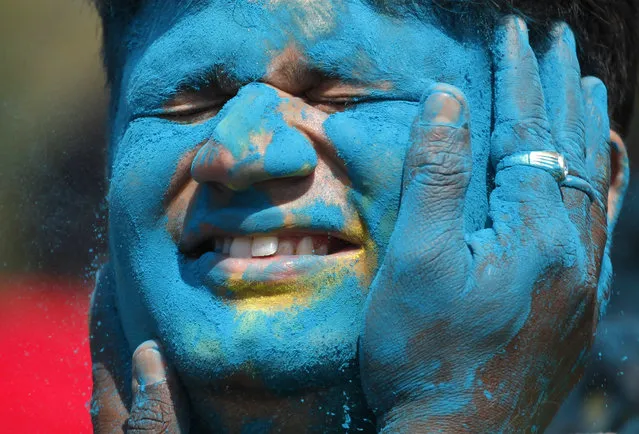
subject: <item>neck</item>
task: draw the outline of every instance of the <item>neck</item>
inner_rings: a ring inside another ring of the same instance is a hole
[[[316,433],[345,432],[376,433],[374,416],[366,404],[363,393],[358,381],[353,380],[346,384],[327,388],[280,394],[258,389],[251,389],[234,386],[219,387],[214,391],[190,391],[194,432],[257,433],[280,432],[299,432]]]

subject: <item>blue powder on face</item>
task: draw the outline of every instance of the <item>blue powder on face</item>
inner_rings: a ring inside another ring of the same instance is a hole
[[[315,35],[307,35],[298,24],[305,8],[269,7],[250,2],[223,9],[224,3],[206,2],[185,14],[179,5],[167,4],[164,10],[150,8],[141,13],[120,89],[112,133],[113,169],[110,194],[112,260],[116,262],[121,313],[131,347],[150,337],[159,337],[182,377],[197,384],[240,372],[258,377],[273,391],[346,383],[341,367],[355,362],[363,302],[371,276],[351,274],[325,277],[329,283],[316,282],[317,302],[287,311],[267,314],[240,312],[211,292],[199,279],[201,272],[188,265],[168,233],[163,198],[180,158],[212,137],[222,143],[236,161],[232,175],[259,164],[266,177],[297,175],[313,170],[324,155],[302,135],[283,121],[276,92],[262,84],[247,84],[264,78],[272,59],[293,40],[310,65],[329,76],[341,76],[348,82],[368,84],[371,90],[343,112],[331,115],[323,127],[346,171],[347,197],[362,219],[381,262],[396,222],[401,195],[403,165],[411,126],[421,94],[434,81],[447,81],[465,90],[473,112],[473,155],[476,163],[466,215],[469,231],[483,226],[487,215],[486,172],[491,115],[489,55],[481,45],[461,44],[430,23],[384,18],[358,2],[330,3],[334,10],[325,14],[327,25]],[[183,125],[153,117],[179,88],[195,78],[206,76],[216,66],[243,86],[234,98],[229,101],[216,117],[198,125]],[[190,206],[189,212],[201,215],[211,226],[257,233],[283,223],[286,216],[266,193],[250,186],[221,204],[202,194]],[[341,206],[317,201],[292,213],[294,218],[344,227],[347,223]],[[263,151],[250,142],[250,132],[272,132],[271,142]],[[211,276],[221,287],[228,276]],[[239,117],[224,126],[230,115]]]
[[[317,164],[317,156],[313,148],[308,139],[296,130],[286,127],[276,128],[274,130],[273,142],[268,146],[264,161],[264,167],[268,174],[274,177],[297,176],[305,173],[309,173],[314,169]]]
[[[343,230],[345,226],[345,222],[342,210],[339,205],[330,205],[318,200],[312,204],[293,211],[293,215],[297,217],[299,221],[314,227],[328,226],[332,228],[336,231]]]

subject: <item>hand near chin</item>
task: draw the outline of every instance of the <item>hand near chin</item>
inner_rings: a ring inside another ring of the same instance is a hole
[[[112,433],[188,433],[188,422],[186,401],[174,371],[168,367],[157,343],[151,340],[141,343],[132,355],[128,349],[128,345],[120,324],[115,302],[115,289],[111,266],[107,263],[98,274],[96,287],[91,300],[90,325],[90,340],[93,374],[93,391],[91,403],[91,413],[94,431],[101,434]]]
[[[494,187],[489,198],[489,222],[486,229],[468,233],[464,226],[464,208],[471,175],[470,110],[461,92],[449,85],[436,85],[426,94],[413,128],[412,143],[405,165],[403,194],[398,220],[380,271],[372,284],[360,346],[362,379],[368,402],[378,416],[379,427],[385,432],[542,432],[579,376],[592,340],[601,305],[605,304],[611,272],[607,249],[608,225],[606,209],[610,179],[610,136],[605,86],[596,78],[581,78],[572,32],[564,24],[554,27],[550,49],[537,59],[529,44],[524,21],[509,16],[496,31],[494,53],[494,128],[491,143],[491,160],[496,170]],[[561,186],[546,169],[524,165],[498,165],[506,156],[529,151],[549,151],[564,154],[571,174],[587,181],[595,188],[591,198],[578,188]]]

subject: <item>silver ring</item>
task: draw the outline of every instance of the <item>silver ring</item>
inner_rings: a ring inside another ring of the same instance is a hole
[[[560,186],[569,188],[573,188],[583,192],[588,196],[591,202],[595,202],[596,198],[595,190],[590,183],[582,178],[575,176],[571,175],[567,175],[563,182],[560,183]]]
[[[532,151],[528,152],[520,152],[509,155],[503,158],[496,166],[496,172],[506,168],[518,165],[523,165],[540,168],[548,172],[560,184],[565,181],[568,174],[568,168],[564,156],[560,153],[548,151]]]

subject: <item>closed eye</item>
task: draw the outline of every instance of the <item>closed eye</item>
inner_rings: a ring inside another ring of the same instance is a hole
[[[218,114],[221,109],[227,101],[235,96],[237,89],[222,89],[215,79],[208,79],[207,84],[183,88],[172,97],[157,114],[158,117],[177,123],[190,124],[202,123]]]
[[[348,107],[364,101],[368,99],[370,95],[370,89],[364,86],[358,85],[347,84],[335,79],[329,79],[323,81],[318,85],[306,91],[305,98],[309,104],[321,110],[329,113],[347,110]]]
[[[324,94],[316,90],[318,89],[313,89],[305,93],[304,100],[310,105],[320,110],[330,114],[331,113],[345,111],[349,106],[358,102],[362,97],[358,98],[350,95],[344,95]]]
[[[203,122],[215,116],[219,112],[226,101],[226,99],[221,100],[216,100],[189,102],[181,104],[165,106],[162,112],[157,115],[158,117],[179,123],[186,123],[193,124]]]
[[[345,111],[350,106],[356,102],[351,99],[333,99],[317,100],[313,100],[307,97],[306,102],[310,105],[328,114]]]

